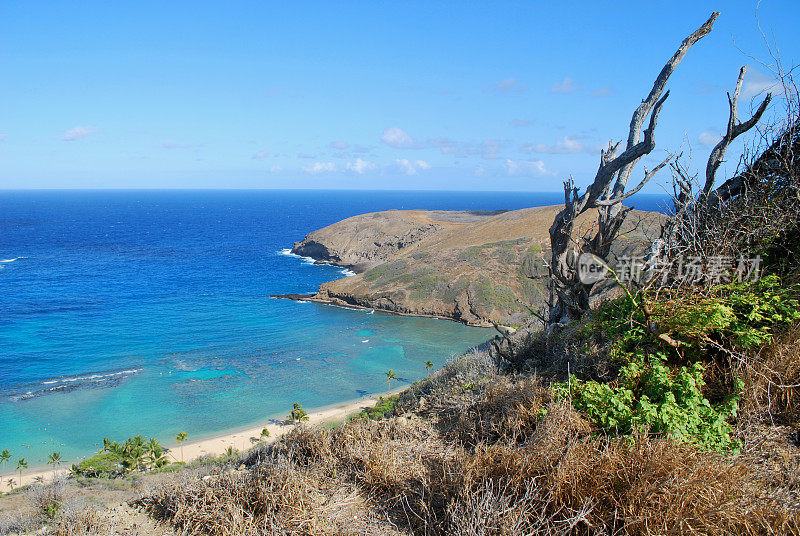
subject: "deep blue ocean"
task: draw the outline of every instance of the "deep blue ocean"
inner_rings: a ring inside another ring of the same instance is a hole
[[[285,415],[295,401],[310,409],[386,390],[384,371],[393,368],[404,385],[424,377],[428,358],[438,365],[493,336],[492,331],[441,320],[404,317],[268,298],[272,294],[314,292],[320,283],[345,276],[340,268],[314,265],[284,252],[311,231],[356,214],[387,209],[514,209],[562,202],[564,194],[460,192],[266,191],[0,191],[0,446],[28,459],[30,466],[42,465],[48,452],[60,451],[69,463],[96,450],[103,437],[121,440],[135,434],[157,437],[169,444],[178,430],[184,430],[195,440],[266,421],[266,417]],[[636,196],[636,208],[656,209],[663,199],[659,196]]]

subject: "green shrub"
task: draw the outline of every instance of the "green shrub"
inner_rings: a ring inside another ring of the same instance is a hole
[[[351,418],[356,419],[363,419],[378,420],[383,419],[390,415],[394,411],[400,396],[396,394],[385,398],[381,396],[374,406],[369,408],[366,408]]]
[[[721,404],[713,405],[702,395],[704,366],[699,363],[670,370],[663,355],[645,360],[631,362],[622,369],[615,385],[593,381],[582,381],[573,376],[568,384],[559,384],[556,389],[564,395],[570,393],[573,406],[597,426],[614,435],[625,435],[633,433],[643,433],[662,436],[687,443],[695,443],[708,450],[726,450],[738,448],[738,444],[731,436],[732,427],[726,420],[736,415],[742,382],[737,382],[737,392],[729,396]]]
[[[125,470],[123,465],[124,457],[114,452],[102,452],[94,456],[72,466],[72,473],[80,476],[110,478],[124,474]]]

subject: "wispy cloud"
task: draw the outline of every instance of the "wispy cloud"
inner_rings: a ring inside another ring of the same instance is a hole
[[[533,160],[515,161],[508,158],[505,163],[505,167],[509,176],[530,176],[539,177],[553,175],[546,167],[543,161],[539,160]]]
[[[528,154],[532,153],[534,149],[532,144],[528,143],[529,144],[523,144],[518,147],[519,152],[524,154]]]
[[[406,159],[397,159],[395,162],[398,168],[403,172],[408,175],[416,175],[419,171],[430,169],[431,165],[427,161],[421,160],[417,160],[413,161]]]
[[[709,129],[704,131],[699,134],[698,139],[699,143],[707,147],[713,147],[721,140],[722,136],[714,130]]]
[[[187,149],[200,147],[200,145],[194,144],[183,144],[170,141],[162,144],[162,148],[167,149]]]
[[[358,158],[353,162],[349,162],[345,165],[347,170],[352,171],[358,174],[363,174],[367,172],[377,170],[377,165],[371,162]]]
[[[613,90],[609,87],[601,87],[594,90],[590,93],[591,96],[595,98],[603,98],[611,94]]]
[[[316,155],[311,154],[307,153],[298,153],[297,156],[298,158],[305,159],[312,159],[316,158]]]
[[[486,89],[490,90],[505,93],[522,92],[528,90],[528,86],[519,82],[517,79],[512,77],[513,78],[508,78],[492,84],[488,85]]]
[[[282,170],[281,166],[277,165],[274,165],[269,168],[269,172],[273,173],[277,173],[281,171],[283,171]]]
[[[334,141],[329,144],[329,147],[335,149],[340,150],[344,150],[348,148],[349,146],[348,142],[339,140],[340,141]]]
[[[561,94],[565,94],[572,93],[578,90],[579,86],[569,77],[565,77],[563,80],[554,83],[551,87],[551,93]]]
[[[536,153],[556,154],[566,154],[589,153],[594,153],[599,152],[599,147],[591,146],[587,146],[574,137],[566,136],[554,145],[547,145],[542,143],[536,144],[533,148]]]
[[[485,159],[496,159],[500,157],[498,153],[501,148],[503,144],[498,140],[484,140],[481,144],[481,157]]]
[[[313,162],[302,167],[303,171],[307,173],[316,175],[322,173],[332,172],[336,171],[336,167],[334,163],[330,162]]]
[[[510,121],[510,126],[515,127],[526,127],[534,125],[536,121],[529,119],[525,119],[515,118]]]
[[[442,154],[457,154],[459,151],[459,145],[456,141],[446,138],[439,137],[428,141],[430,146],[435,148],[439,148]]]
[[[382,132],[381,139],[382,142],[392,147],[397,148],[413,149],[420,148],[420,146],[412,137],[399,127],[389,127]]]
[[[8,135],[3,133],[0,133],[0,141],[6,141],[8,139]]]
[[[756,69],[750,69],[746,74],[741,93],[742,98],[749,99],[765,93],[771,93],[774,95],[784,95],[784,89],[777,80]]]
[[[86,138],[97,131],[97,128],[90,126],[77,126],[65,131],[63,135],[61,136],[61,140],[66,141],[74,141]]]
[[[256,153],[251,157],[254,159],[262,159],[267,157],[270,155],[269,151],[265,150],[261,150]]]

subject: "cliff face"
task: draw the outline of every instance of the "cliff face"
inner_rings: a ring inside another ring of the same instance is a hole
[[[355,216],[313,232],[295,245],[292,252],[354,270],[358,275],[323,284],[312,300],[343,305],[366,307],[403,314],[443,317],[474,325],[488,326],[493,322],[508,325],[520,325],[531,319],[531,309],[538,311],[546,304],[548,274],[545,262],[549,257],[549,228],[560,206],[548,206],[505,212],[433,211],[386,211]],[[632,211],[614,249],[618,255],[631,254],[647,246],[657,230],[662,218],[660,214]],[[595,215],[587,213],[584,228],[588,228]]]

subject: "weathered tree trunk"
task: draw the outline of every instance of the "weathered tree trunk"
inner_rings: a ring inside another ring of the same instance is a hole
[[[637,187],[625,192],[634,166],[655,148],[654,133],[660,111],[670,92],[663,92],[669,79],[692,45],[710,32],[719,13],[715,11],[704,24],[684,40],[659,73],[649,94],[636,109],[631,120],[627,142],[624,151],[617,155],[620,144],[609,143],[608,151],[601,151],[600,166],[593,181],[583,194],[579,194],[572,177],[564,183],[565,205],[556,217],[550,229],[551,251],[550,313],[549,320],[551,325],[562,324],[580,317],[589,309],[589,299],[594,283],[581,282],[576,265],[580,253],[592,253],[602,258],[606,258],[630,208],[624,207],[623,201],[637,192],[664,166],[672,159],[671,155],[649,172],[645,169],[644,177]],[[574,224],[580,215],[592,209],[598,209],[596,234],[590,239],[573,239]],[[649,115],[649,124],[642,134],[642,127]]]

